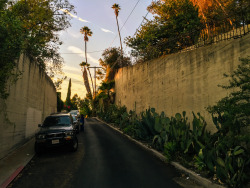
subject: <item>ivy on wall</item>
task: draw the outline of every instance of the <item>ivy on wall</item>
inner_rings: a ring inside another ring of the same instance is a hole
[[[27,34],[26,29],[23,28],[20,19],[19,19],[15,16],[13,14],[10,10],[6,9],[3,8],[5,4],[0,4],[0,21],[1,19],[0,26],[0,42],[1,40],[0,47],[0,97],[5,100],[8,96],[7,85],[7,81],[9,81],[9,83],[14,83],[17,79],[18,77],[21,73],[18,71],[14,72],[13,70],[16,66],[17,65],[16,61],[19,57],[23,47],[25,37]]]

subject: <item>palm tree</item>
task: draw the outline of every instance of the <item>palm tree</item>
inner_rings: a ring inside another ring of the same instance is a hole
[[[114,93],[115,81],[113,80],[111,81],[106,81],[106,82],[104,81],[102,82],[100,87],[99,88],[100,94],[99,92],[98,98],[103,100],[104,104],[104,109],[106,109],[109,105],[111,103],[113,104],[114,103],[114,99],[113,95]]]
[[[115,3],[116,4],[112,4],[114,5],[110,8],[114,9],[115,15],[116,15],[116,19],[118,30],[119,38],[120,38],[121,52],[121,57],[122,55],[122,45],[120,31],[118,21],[118,16],[120,8],[120,6],[119,5]]]
[[[93,33],[92,32],[87,26],[82,27],[80,30],[80,34],[81,32],[84,36],[85,46],[85,56],[86,60],[85,64],[87,67],[87,69],[89,73],[92,85],[93,93],[94,95],[94,89],[92,77],[90,71],[88,67],[87,56],[87,43],[89,39],[88,36],[92,36]]]
[[[86,66],[89,66],[85,63],[87,62],[82,62],[81,64],[80,62],[81,69],[83,73],[84,84],[86,88],[87,92],[90,96],[91,99],[92,97],[91,89],[90,89],[88,77],[87,72]]]

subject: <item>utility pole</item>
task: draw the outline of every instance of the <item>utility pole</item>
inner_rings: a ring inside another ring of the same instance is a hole
[[[95,83],[94,90],[94,94],[93,94],[95,99],[96,95],[96,68],[101,68],[103,67],[99,67],[93,66],[95,67],[87,67],[90,68],[94,68],[94,77],[95,81],[94,85]]]

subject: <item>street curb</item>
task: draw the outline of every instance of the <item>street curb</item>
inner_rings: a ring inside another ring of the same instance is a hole
[[[184,167],[180,164],[177,162],[170,162],[170,164],[180,171],[181,171],[187,175],[193,180],[200,185],[206,188],[225,188],[225,187],[212,182],[210,180],[200,176],[193,171],[190,170]],[[151,152],[161,160],[165,162],[167,162],[166,157],[162,154],[159,152],[136,140],[128,135],[124,134],[122,131],[115,127],[105,122],[97,117],[93,117],[96,119],[101,122],[105,124],[114,130],[125,136],[130,140],[139,145],[145,149]]]
[[[15,172],[7,179],[6,179],[0,187],[1,188],[5,188],[17,177],[19,173],[23,170],[24,166],[19,166],[21,167],[17,168]]]
[[[25,167],[32,159],[35,155],[35,153],[34,152],[27,154],[23,154],[25,156],[21,156],[23,157],[17,159],[21,160],[15,165],[11,168],[13,170],[9,170],[12,172],[6,177],[8,178],[3,178],[6,180],[2,180],[1,185],[0,183],[0,188],[5,188],[20,174]],[[24,144],[12,152],[5,158],[2,159],[3,161],[8,162],[9,159],[13,157],[11,156],[16,156],[20,151],[21,153],[24,151],[27,153],[26,150],[26,149],[30,147],[31,144],[33,149],[33,143],[35,139],[34,137],[33,137]]]

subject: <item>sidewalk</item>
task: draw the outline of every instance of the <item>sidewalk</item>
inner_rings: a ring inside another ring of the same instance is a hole
[[[35,138],[33,138],[22,146],[14,151],[4,158],[0,160],[0,188],[6,188],[15,178],[23,169],[29,162],[33,157],[35,155],[34,148]]]

